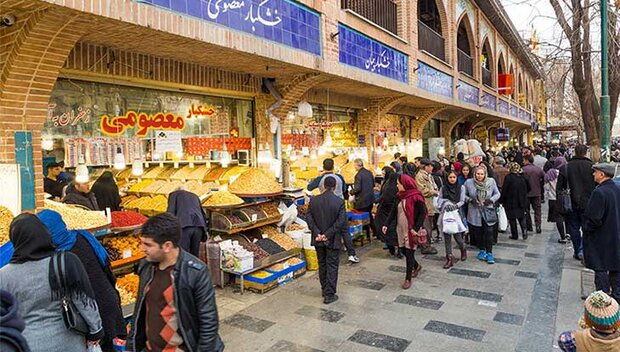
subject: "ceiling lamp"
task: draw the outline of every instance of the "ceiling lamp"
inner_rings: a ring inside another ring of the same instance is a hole
[[[120,147],[117,147],[117,152],[114,158],[114,166],[113,164],[114,169],[118,170],[122,170],[125,169],[126,165],[125,162],[125,158]]]
[[[298,110],[297,114],[302,117],[312,117],[313,115],[313,111],[312,106],[305,100],[298,103]]]
[[[89,174],[87,166],[83,163],[81,163],[77,166],[76,171],[76,177],[75,179],[76,183],[87,183],[89,180]]]
[[[138,159],[135,159],[132,165],[132,175],[136,176],[140,176],[143,175],[144,171],[143,164],[141,159],[137,158]]]
[[[329,130],[327,130],[325,135],[324,142],[324,146],[329,147],[331,147],[333,145],[333,141],[331,136]]]
[[[44,137],[42,140],[41,148],[44,150],[49,150],[47,151],[53,150],[54,144],[54,140],[50,137]]]

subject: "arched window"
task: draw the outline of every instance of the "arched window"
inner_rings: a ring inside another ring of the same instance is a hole
[[[488,37],[484,43],[482,48],[481,57],[481,62],[482,80],[484,84],[490,87],[494,87],[493,72],[493,60],[492,53],[489,42]]]
[[[457,34],[458,69],[459,71],[467,74],[472,77],[474,76],[473,63],[473,53],[474,51],[472,46],[473,38],[469,20],[466,15],[462,17],[458,27]]]
[[[446,61],[445,39],[442,34],[442,28],[440,12],[436,0],[418,0],[418,18],[419,22],[418,29],[418,45],[420,50],[423,50],[440,59]]]
[[[510,68],[510,74],[511,74],[513,78],[512,89],[512,99],[515,100],[517,99],[518,94],[516,85],[517,83],[517,82],[514,68],[511,63]]]

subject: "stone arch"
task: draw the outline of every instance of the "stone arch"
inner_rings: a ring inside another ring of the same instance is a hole
[[[463,122],[474,113],[469,112],[465,112],[456,116],[456,117],[448,121],[446,125],[443,130],[443,136],[445,140],[446,155],[450,155],[450,151],[452,142],[452,134],[454,130],[459,124]]]
[[[450,36],[451,30],[448,14],[444,2],[440,0],[418,0],[417,4],[418,20],[424,22],[420,17],[421,12],[420,7],[422,2],[427,2],[434,3],[436,9],[439,16],[440,24],[440,28],[438,32],[444,39],[445,60],[449,63],[451,62],[451,34]]]
[[[505,56],[503,52],[500,52],[499,55],[497,62],[497,68],[498,74],[505,73],[509,73],[506,61]]]
[[[282,99],[282,104],[271,112],[278,117],[281,122],[285,120],[289,112],[309,90],[328,79],[326,75],[318,73],[308,73],[304,74],[295,75],[291,80],[279,88]]]
[[[476,67],[478,60],[476,57],[477,56],[476,45],[476,37],[473,30],[467,13],[464,13],[457,22],[458,23],[457,30],[455,34],[455,38],[457,45],[457,53],[459,49],[464,52],[471,57],[472,61],[472,67]],[[475,79],[477,70],[473,69],[471,74]],[[462,71],[461,68],[458,68],[459,71]]]
[[[513,81],[512,84],[512,89],[513,91],[511,97],[514,100],[518,99],[517,98],[518,93],[517,90],[517,78],[516,76],[514,67],[512,63],[511,62],[509,72],[512,76]]]
[[[495,67],[494,63],[495,57],[491,44],[490,40],[487,35],[482,41],[482,45],[480,49],[481,54],[480,57],[485,56],[486,60],[481,62],[481,67],[487,69],[490,73],[490,82],[485,82],[488,86],[495,87]],[[481,73],[483,79],[485,78],[483,73]]]
[[[419,118],[412,122],[411,131],[412,138],[422,138],[422,131],[426,123],[440,112],[441,112],[448,108],[445,106],[434,106],[436,107],[431,107],[417,110],[414,115]]]

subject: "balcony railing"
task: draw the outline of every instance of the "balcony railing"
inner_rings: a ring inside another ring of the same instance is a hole
[[[473,77],[473,62],[471,57],[460,49],[457,49],[458,53],[458,68],[459,72],[462,72],[467,74]]]
[[[355,12],[361,16],[369,20],[377,25],[394,34],[398,34],[397,31],[397,3],[393,0],[341,0],[341,5],[342,9],[347,9]]]
[[[493,87],[492,75],[491,71],[484,67],[481,67],[482,74],[482,78],[483,84],[484,84],[490,87]]]
[[[445,40],[441,35],[421,21],[418,21],[418,43],[419,49],[426,51],[440,60],[445,61]]]

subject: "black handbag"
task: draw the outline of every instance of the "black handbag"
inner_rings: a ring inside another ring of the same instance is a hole
[[[571,196],[568,165],[566,167],[567,183],[567,188],[560,191],[556,191],[556,202],[558,210],[561,214],[570,214],[573,210]],[[557,184],[556,187],[557,190]]]
[[[75,306],[72,300],[68,297],[67,290],[65,263],[65,251],[58,251],[52,258],[52,266],[57,283],[63,293],[61,300],[61,312],[66,329],[72,330],[83,335],[87,335],[90,331],[86,322]]]
[[[494,207],[482,207],[482,217],[485,222],[487,225],[492,226],[498,223],[499,218],[498,217],[497,209]]]

